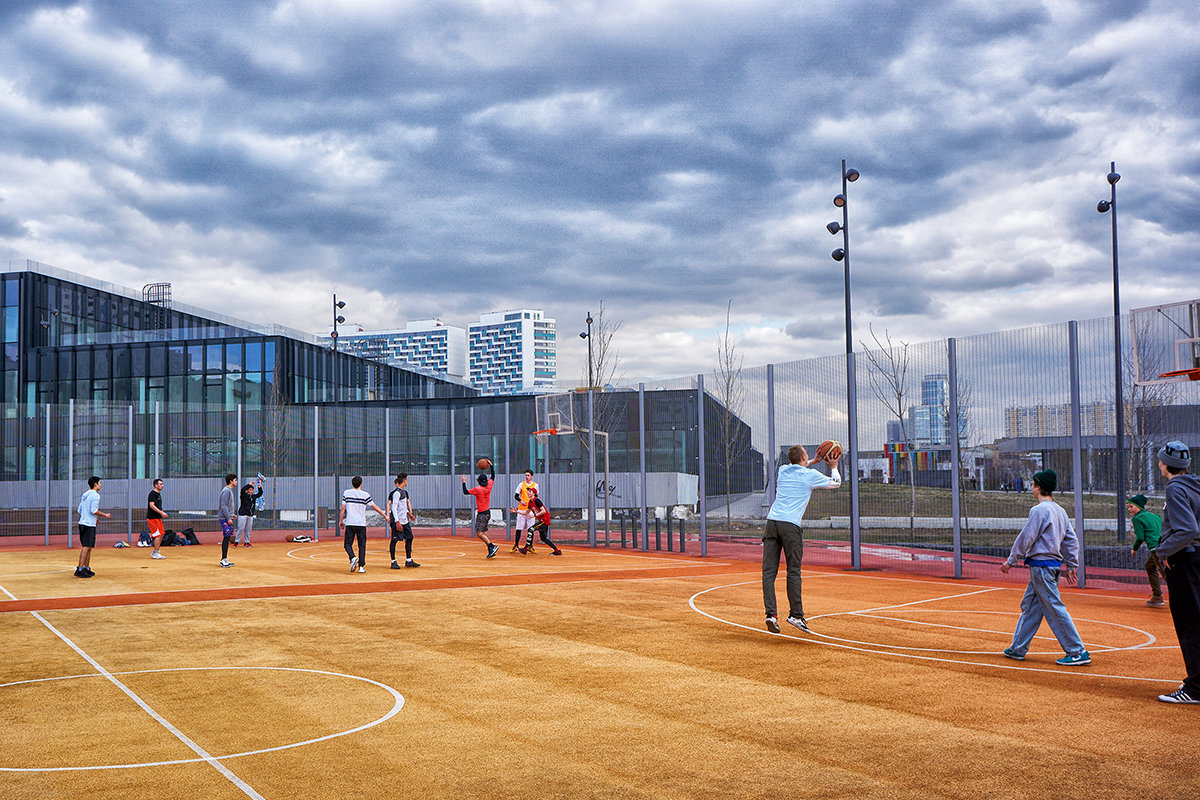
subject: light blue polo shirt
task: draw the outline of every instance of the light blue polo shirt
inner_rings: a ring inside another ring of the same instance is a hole
[[[813,489],[837,486],[838,482],[816,470],[796,464],[785,464],[780,467],[777,474],[776,489],[776,498],[768,512],[767,519],[787,522],[800,526]]]

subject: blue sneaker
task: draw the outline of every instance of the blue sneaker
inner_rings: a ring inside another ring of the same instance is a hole
[[[1004,656],[1010,659],[1018,661],[1024,661],[1026,657],[1024,654],[1019,653],[1010,647],[1005,649],[1003,653]]]
[[[1080,653],[1072,655],[1067,655],[1056,660],[1057,664],[1065,666],[1082,666],[1091,664],[1090,654],[1085,650]]]
[[[494,557],[499,550],[499,546],[493,543],[488,548],[488,553],[486,558],[490,559]]]

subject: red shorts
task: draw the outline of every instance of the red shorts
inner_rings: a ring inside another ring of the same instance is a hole
[[[165,536],[165,529],[163,519],[147,519],[147,524],[150,530],[150,534],[152,538]]]

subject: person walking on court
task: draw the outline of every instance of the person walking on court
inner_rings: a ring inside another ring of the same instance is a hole
[[[809,459],[806,449],[799,444],[788,449],[788,464],[781,465],[777,474],[775,499],[768,513],[763,535],[762,587],[766,618],[766,629],[773,633],[780,633],[777,617],[775,584],[781,552],[786,562],[786,584],[789,607],[788,623],[805,632],[809,632],[803,609],[801,590],[801,566],[803,551],[802,519],[814,488],[840,488],[841,480],[836,459],[828,461],[830,468],[829,477],[809,467],[819,459]]]
[[[101,479],[97,476],[91,476],[88,480],[89,489],[83,493],[77,509],[79,515],[78,530],[81,549],[74,577],[89,578],[96,574],[90,569],[90,556],[96,544],[97,524],[97,517],[111,518],[111,514],[99,510],[100,500]]]
[[[386,506],[387,516],[391,534],[389,547],[391,559],[391,569],[401,569],[396,559],[396,550],[397,542],[402,539],[405,543],[405,568],[415,568],[421,565],[413,560],[412,553],[413,534],[411,524],[416,519],[407,489],[408,473],[400,473],[394,480],[395,489],[389,494]]]
[[[1139,494],[1128,498],[1126,505],[1127,511],[1130,515],[1135,537],[1131,553],[1136,558],[1141,545],[1145,543],[1147,550],[1147,559],[1144,566],[1147,573],[1152,594],[1145,604],[1150,607],[1161,607],[1165,605],[1162,594],[1159,563],[1154,551],[1161,537],[1162,521],[1159,516],[1145,509],[1147,498],[1143,495]]]
[[[1080,552],[1080,543],[1069,517],[1061,506],[1054,502],[1052,496],[1058,484],[1055,470],[1047,469],[1034,474],[1030,490],[1038,503],[1029,511],[1029,519],[1017,537],[1006,560],[999,569],[1005,574],[1021,560],[1029,567],[1029,578],[1027,588],[1021,602],[1021,611],[1010,647],[1005,649],[1003,655],[1014,660],[1023,661],[1044,617],[1066,655],[1055,662],[1064,666],[1082,666],[1090,664],[1091,660],[1073,621],[1060,596],[1058,580],[1064,568],[1068,585],[1075,585]]]
[[[1169,592],[1169,605],[1187,676],[1176,691],[1157,697],[1162,702],[1182,704],[1200,704],[1200,477],[1190,473],[1191,457],[1189,448],[1180,441],[1171,441],[1158,451],[1159,473],[1167,479],[1166,498],[1163,515],[1162,536],[1154,552],[1163,568]]]
[[[237,480],[237,475],[229,472],[224,478],[225,482],[218,499],[218,518],[221,528],[222,537],[220,566],[224,568],[233,567],[234,563],[228,560],[228,548],[236,533],[236,510],[237,506],[234,486]]]
[[[385,511],[374,503],[369,493],[361,489],[362,481],[361,476],[354,476],[351,482],[353,487],[343,492],[339,516],[339,528],[344,532],[344,548],[350,560],[350,573],[365,573],[366,539],[366,510],[368,506],[386,519]],[[354,545],[356,539],[359,555],[355,556]]]
[[[160,552],[160,544],[165,533],[164,520],[168,517],[162,507],[163,502],[161,492],[164,484],[162,478],[155,478],[152,484],[152,490],[148,493],[146,519],[153,545],[152,559],[162,559],[166,558]]]
[[[491,515],[490,503],[495,477],[494,466],[489,462],[487,475],[482,473],[477,476],[477,486],[468,489],[466,483],[466,476],[461,476],[463,494],[475,497],[477,508],[474,524],[475,535],[487,546],[487,559],[494,558],[498,550],[498,545],[494,544],[487,535]]]
[[[263,494],[261,478],[256,486],[249,482],[242,488],[237,518],[237,532],[233,544],[234,548],[238,546],[239,542],[246,547],[252,547],[250,539],[257,509],[256,502]]]

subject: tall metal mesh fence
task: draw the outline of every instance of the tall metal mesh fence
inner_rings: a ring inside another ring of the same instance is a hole
[[[556,435],[534,436],[538,421],[533,397],[425,400],[407,404],[341,403],[307,407],[275,404],[230,410],[198,404],[116,403],[16,406],[4,408],[0,538],[59,543],[74,535],[75,508],[91,474],[103,478],[102,500],[115,517],[102,523],[101,537],[135,539],[144,529],[144,501],[154,477],[163,477],[168,527],[216,531],[215,502],[227,472],[246,483],[262,474],[264,493],[257,529],[328,536],[336,531],[341,493],[356,475],[382,508],[398,474],[405,473],[420,529],[472,538],[475,501],[461,490],[474,484],[480,457],[495,466],[490,536],[512,541],[514,494],[529,469],[553,515],[553,537],[566,543],[757,559],[777,470],[794,444],[811,453],[826,438],[850,445],[846,355],[841,354],[726,372],[630,382],[622,389],[565,395],[557,407],[573,421]],[[1161,511],[1164,485],[1154,454],[1168,438],[1200,446],[1200,382],[1136,385],[1132,331],[1122,331],[1122,456],[1118,458],[1116,368],[1112,317],[920,343],[875,338],[855,352],[858,516],[851,515],[849,459],[842,459],[843,487],[815,491],[805,516],[806,562],[921,572],[935,575],[994,578],[1030,508],[1029,483],[1033,472],[1052,467],[1060,478],[1056,499],[1080,525],[1088,581],[1127,586],[1145,579],[1140,557],[1133,557],[1123,501],[1133,492],[1147,495],[1151,511]],[[1137,346],[1141,366],[1170,358],[1145,334]]]

